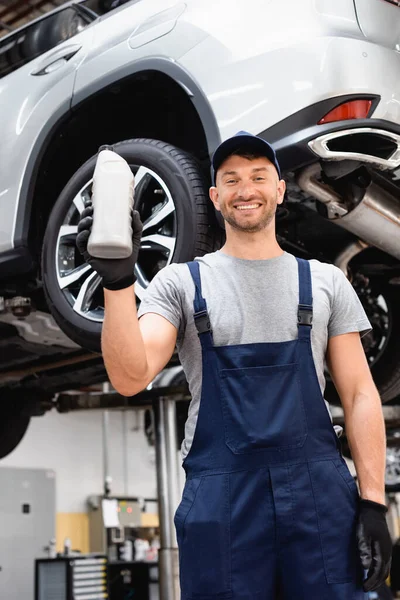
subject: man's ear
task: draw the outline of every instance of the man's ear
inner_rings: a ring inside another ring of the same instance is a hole
[[[219,211],[220,211],[219,199],[219,195],[216,187],[212,186],[209,190],[209,194],[210,198],[213,203],[216,210]]]
[[[286,184],[284,180],[279,180],[277,188],[278,194],[277,204],[282,204],[283,202],[286,189]]]

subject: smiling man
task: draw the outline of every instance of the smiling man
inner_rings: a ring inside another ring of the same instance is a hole
[[[252,136],[248,136],[243,132],[232,138],[219,147],[215,153],[213,160],[214,176],[216,187],[210,188],[210,197],[216,208],[222,215],[228,227],[234,229],[236,234],[240,231],[251,233],[264,232],[264,239],[266,231],[272,231],[272,238],[275,239],[275,216],[277,205],[282,203],[286,187],[284,182],[281,178],[279,166],[272,148],[259,138]],[[282,252],[276,242],[276,248],[281,255]],[[250,141],[250,150],[247,148]]]
[[[273,148],[265,140],[242,131],[218,146],[213,158],[214,186],[210,188],[210,198],[225,220],[226,242],[222,249],[187,264],[170,264],[159,272],[151,283],[136,314],[133,269],[140,245],[141,225],[136,212],[133,218],[133,256],[120,262],[88,257],[86,246],[91,217],[83,213],[77,243],[89,263],[102,275],[105,289],[105,316],[102,341],[103,356],[111,382],[122,395],[133,395],[146,387],[170,360],[176,344],[192,397],[182,445],[183,466],[187,476],[182,499],[174,517],[179,548],[182,600],[270,600],[276,598],[287,600],[364,600],[364,590],[377,589],[390,571],[391,542],[385,518],[386,509],[384,491],[385,437],[381,403],[359,338],[371,327],[356,293],[341,271],[333,265],[300,259],[282,250],[275,236],[276,207],[283,202],[285,186]],[[323,396],[325,359],[343,404],[346,427],[359,481],[359,491],[341,455],[338,437]]]
[[[210,193],[211,198],[216,207],[221,213],[225,221],[236,230],[242,230],[253,233],[263,230],[274,222],[277,204],[282,204],[285,188],[284,180],[279,180],[277,170],[266,157],[253,155],[239,150],[235,154],[228,157],[225,161],[220,174],[218,174],[219,186],[211,188]],[[247,160],[249,164],[245,163],[243,159]],[[247,186],[249,181],[251,187]]]

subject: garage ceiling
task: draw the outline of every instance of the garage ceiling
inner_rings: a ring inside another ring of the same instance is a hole
[[[28,22],[33,20],[61,5],[65,3],[65,0],[0,0],[0,37]]]

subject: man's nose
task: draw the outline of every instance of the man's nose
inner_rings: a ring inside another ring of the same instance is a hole
[[[249,181],[242,181],[240,184],[238,191],[238,195],[244,199],[245,200],[250,199],[254,196],[255,192],[255,190],[253,182]]]

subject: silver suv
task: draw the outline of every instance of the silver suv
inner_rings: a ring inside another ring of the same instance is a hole
[[[99,277],[83,262],[75,246],[79,215],[91,190],[91,182],[98,146],[110,143],[130,164],[136,179],[135,199],[144,227],[136,284],[138,303],[152,276],[171,261],[182,262],[219,247],[225,233],[209,202],[210,156],[219,142],[243,128],[274,143],[287,183],[287,198],[277,217],[277,236],[283,248],[299,256],[335,263],[348,275],[375,328],[362,342],[375,380],[384,402],[396,402],[400,392],[400,207],[398,181],[400,174],[400,9],[397,1],[377,0],[199,0],[138,0],[109,2],[110,12],[98,15],[99,0],[68,3],[40,19],[0,39],[0,338],[2,353],[0,373],[0,457],[12,449],[22,436],[32,415],[46,409],[59,391],[86,388],[106,379],[100,352],[100,335],[104,311]],[[333,403],[339,400],[329,380],[325,396]]]

